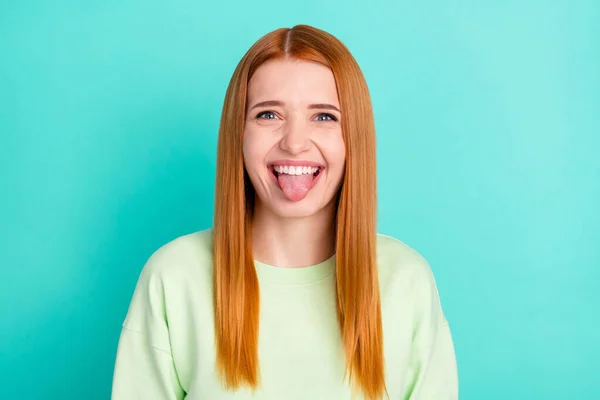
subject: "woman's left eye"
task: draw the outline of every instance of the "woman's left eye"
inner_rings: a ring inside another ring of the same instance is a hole
[[[325,113],[324,113],[317,115],[317,120],[320,121],[337,121],[337,120],[333,115]]]

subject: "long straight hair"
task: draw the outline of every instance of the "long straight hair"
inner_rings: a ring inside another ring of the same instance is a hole
[[[338,209],[335,217],[337,314],[346,356],[345,378],[349,377],[352,387],[359,390],[369,399],[380,399],[386,391],[384,375],[383,342],[379,286],[376,259],[376,199],[375,128],[370,96],[365,79],[357,63],[347,48],[331,34],[307,25],[298,25],[292,28],[282,28],[269,33],[258,40],[243,57],[234,72],[226,92],[219,131],[216,180],[215,212],[213,229],[214,285],[214,314],[217,370],[226,387],[232,389],[245,386],[255,389],[261,384],[258,356],[259,311],[260,305],[259,286],[252,253],[251,230],[255,193],[244,167],[242,148],[248,82],[258,67],[269,59],[297,59],[320,63],[330,68],[335,78],[341,109],[341,122],[346,151],[344,179],[337,197]]]

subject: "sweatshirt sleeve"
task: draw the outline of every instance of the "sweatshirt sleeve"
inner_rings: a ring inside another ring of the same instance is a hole
[[[454,346],[448,322],[443,313],[436,284],[428,264],[426,268],[420,272],[415,282],[415,307],[413,337],[407,383],[403,396],[403,400],[458,400],[458,374]]]
[[[167,317],[165,310],[164,285],[159,268],[159,258],[156,253],[147,262],[140,275],[122,329],[119,340],[113,377],[112,394],[112,400],[176,400],[184,398],[184,392],[180,385],[171,350]]]

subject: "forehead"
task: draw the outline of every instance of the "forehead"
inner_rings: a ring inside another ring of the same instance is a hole
[[[269,100],[278,100],[291,103],[328,103],[339,106],[335,79],[331,69],[319,63],[300,60],[278,60],[265,61],[255,72],[249,82],[248,89],[248,102],[251,103]]]

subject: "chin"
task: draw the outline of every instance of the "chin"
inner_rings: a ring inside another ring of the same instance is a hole
[[[312,204],[307,202],[306,204],[283,204],[280,202],[276,202],[273,204],[269,204],[268,208],[277,215],[282,218],[303,218],[310,217],[319,213],[325,208],[319,204]]]
[[[313,216],[319,214],[332,207],[333,205],[334,197],[325,203],[322,199],[311,199],[309,194],[309,196],[302,200],[297,202],[292,202],[286,199],[270,199],[266,202],[261,202],[261,204],[265,209],[282,218],[304,218]]]

